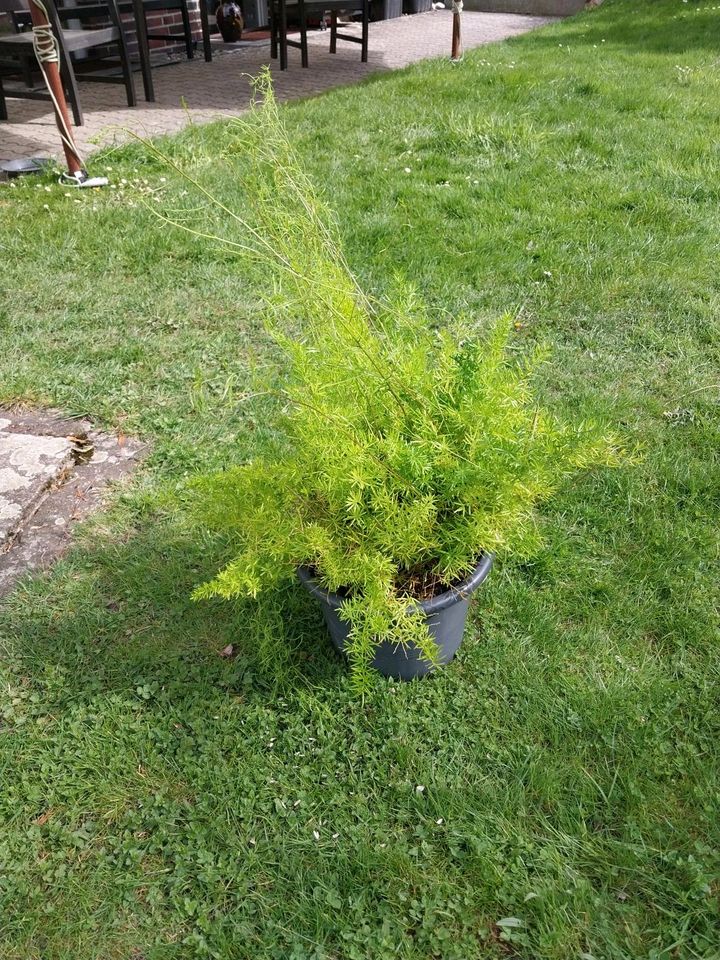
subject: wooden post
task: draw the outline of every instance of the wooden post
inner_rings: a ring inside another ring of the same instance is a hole
[[[59,48],[46,8],[42,0],[29,0],[29,10],[33,24],[34,44],[36,56],[51,97],[54,109],[56,122],[61,139],[70,177],[79,181],[86,176],[73,135],[63,86],[60,73]]]
[[[463,56],[463,52],[461,30],[461,14],[463,7],[463,0],[453,0],[452,7],[453,17],[451,61],[457,61],[461,60]]]

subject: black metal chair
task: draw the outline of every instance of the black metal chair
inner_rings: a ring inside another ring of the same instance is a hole
[[[276,60],[279,49],[280,66],[281,70],[287,69],[287,50],[288,46],[300,49],[302,67],[308,67],[309,63],[308,53],[307,28],[308,17],[318,13],[322,19],[329,10],[331,16],[329,53],[336,53],[338,39],[361,45],[361,62],[368,62],[368,41],[370,10],[370,0],[360,0],[361,6],[345,4],[341,6],[331,0],[329,4],[320,0],[282,0],[269,0],[269,11],[271,34],[271,57]],[[338,12],[357,8],[361,16],[361,37],[338,31]],[[296,11],[300,26],[300,40],[288,39],[287,26],[287,10]]]
[[[78,80],[121,84],[125,86],[128,106],[136,106],[136,98],[127,43],[116,0],[105,0],[75,7],[56,7],[51,0],[43,0],[59,49],[60,73],[76,126],[82,125],[83,117],[77,85]],[[35,85],[32,76],[36,67],[32,33],[29,29],[20,32],[0,35],[0,120],[8,120],[6,99],[50,100],[49,95],[42,85]],[[101,51],[96,59],[107,68],[107,49],[116,49],[121,73],[84,71],[80,74],[74,70],[72,54],[81,51]],[[27,15],[26,0],[0,0],[0,12]],[[24,82],[23,86],[14,85],[9,88],[4,85],[4,75],[20,75]],[[64,26],[76,21],[87,24],[89,29]],[[17,28],[21,28],[25,22],[21,16],[16,19]]]
[[[195,40],[192,33],[190,14],[187,0],[141,0],[140,6],[142,10],[145,28],[145,37],[148,41],[153,40],[162,41],[166,44],[184,42],[188,59],[193,59],[195,48]],[[159,12],[176,12],[180,12],[182,19],[182,33],[173,32],[170,28],[165,32],[149,32],[147,21],[148,14]],[[212,61],[212,52],[207,4],[201,0],[199,7],[204,57],[207,62]],[[131,0],[122,0],[119,5],[120,10],[123,14],[129,12],[136,13],[138,8]]]

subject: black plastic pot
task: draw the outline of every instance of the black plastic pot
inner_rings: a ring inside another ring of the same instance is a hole
[[[444,666],[453,659],[461,643],[469,606],[469,598],[488,576],[494,560],[493,554],[484,554],[474,571],[465,580],[441,595],[413,604],[414,611],[425,618],[429,631],[439,648],[439,663]],[[404,647],[385,640],[378,645],[372,665],[383,675],[403,680],[409,680],[426,675],[433,668],[415,646]],[[320,602],[324,617],[333,643],[340,652],[344,651],[349,631],[349,625],[339,618],[338,612],[343,602],[343,598],[322,588],[313,578],[311,571],[305,567],[300,567],[297,573],[304,587]]]

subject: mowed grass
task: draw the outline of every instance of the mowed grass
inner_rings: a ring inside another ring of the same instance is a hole
[[[515,349],[522,355],[540,341],[552,348],[537,393],[567,418],[595,417],[626,437],[636,462],[582,476],[543,511],[544,547],[526,564],[501,557],[478,602],[458,661],[431,680],[406,686],[383,680],[362,702],[351,697],[346,667],[331,649],[313,602],[293,584],[257,604],[192,604],[189,591],[222,562],[225,546],[193,531],[173,497],[192,473],[245,459],[263,446],[269,409],[252,396],[257,372],[282,374],[262,328],[263,272],[204,241],[164,225],[140,201],[165,212],[183,207],[199,225],[209,217],[188,186],[140,145],[94,159],[93,168],[111,167],[115,190],[67,195],[50,180],[0,190],[0,400],[52,405],[152,442],[143,471],[79,532],[77,548],[48,575],[24,582],[0,609],[0,956],[5,960],[169,960],[189,958],[308,960],[645,960],[720,957],[720,793],[718,789],[718,615],[720,211],[720,9],[707,2],[608,2],[601,9],[514,41],[469,53],[462,64],[430,63],[285,109],[286,121],[314,179],[337,211],[350,263],[373,293],[390,289],[397,271],[413,279],[440,325],[461,311],[483,321],[509,309],[517,316]],[[231,125],[190,130],[162,148],[225,199],[241,205],[245,160]]]

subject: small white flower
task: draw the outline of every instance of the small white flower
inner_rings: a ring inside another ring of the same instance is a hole
[[[411,173],[411,169],[410,167],[406,167],[405,166],[404,171],[406,174],[410,174]]]
[[[442,817],[440,818],[439,818],[435,821],[437,825],[441,825],[444,823],[444,819]]]
[[[320,835],[318,831],[317,830],[313,830],[313,836],[316,841],[319,841],[320,837]]]
[[[424,792],[425,790],[425,786],[423,785],[417,785],[415,788],[416,793],[420,794]]]

